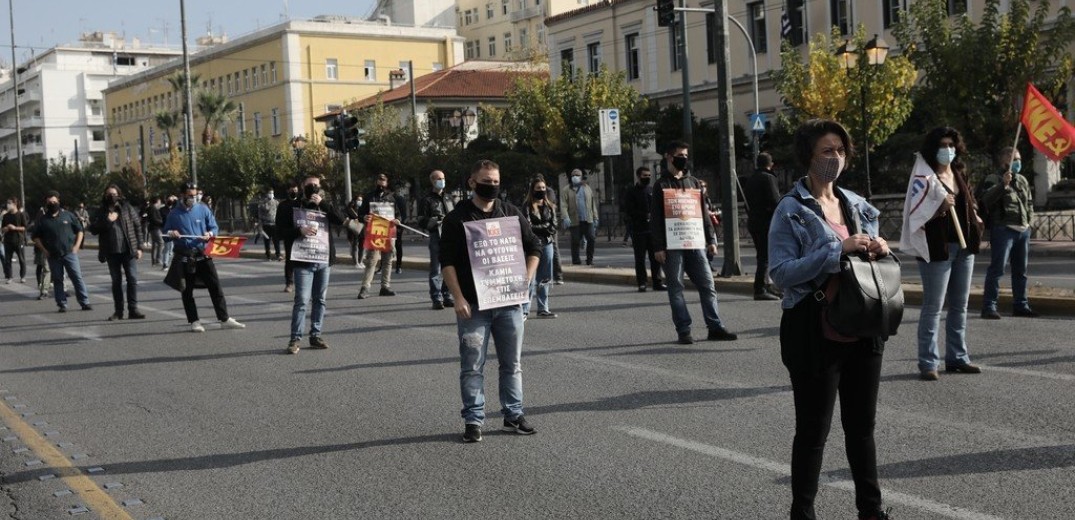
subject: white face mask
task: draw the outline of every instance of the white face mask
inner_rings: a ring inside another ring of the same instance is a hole
[[[572,176],[571,178],[571,182],[573,185],[577,185],[581,183],[581,176]]]
[[[267,198],[271,200],[274,199],[274,193],[270,192],[266,194]]]

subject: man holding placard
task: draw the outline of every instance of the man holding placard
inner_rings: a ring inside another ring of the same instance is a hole
[[[499,165],[485,159],[475,165],[467,182],[474,195],[472,199],[460,202],[445,218],[442,225],[439,256],[443,277],[454,299],[461,360],[460,382],[463,407],[461,414],[465,422],[463,442],[481,442],[485,400],[483,373],[490,336],[494,340],[499,366],[499,394],[504,418],[503,431],[525,435],[536,433],[523,415],[523,394],[520,362],[524,331],[521,304],[529,300],[529,286],[539,263],[541,244],[532,231],[528,219],[519,209],[499,199],[500,185]]]
[[[398,226],[402,208],[398,206],[394,192],[389,189],[389,180],[387,174],[379,173],[375,181],[375,188],[364,197],[364,201],[359,211],[359,216],[365,220],[366,243],[371,240],[371,233],[383,227],[386,221]],[[378,264],[381,263],[381,283],[380,296],[395,296],[395,292],[391,290],[392,259],[394,248],[394,238],[390,236],[385,248],[371,247],[365,247],[363,258],[365,269],[363,281],[357,299],[364,299],[369,297],[369,291],[378,268]],[[373,222],[375,216],[383,220]]]
[[[687,275],[699,292],[704,320],[708,329],[707,340],[726,341],[737,340],[737,335],[730,332],[723,326],[718,314],[715,287],[711,268],[705,253],[716,254],[716,236],[708,210],[702,199],[701,182],[687,171],[689,152],[687,143],[676,141],[669,144],[664,155],[664,172],[654,188],[650,224],[655,257],[664,267],[673,320],[680,344],[692,344],[694,340],[691,334],[691,319],[683,294],[683,274]]]

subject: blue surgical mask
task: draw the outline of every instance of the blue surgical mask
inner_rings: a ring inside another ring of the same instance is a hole
[[[1019,173],[1021,170],[1021,160],[1016,159],[1011,163],[1010,170],[1013,173]]]
[[[434,180],[433,184],[434,188],[438,190],[442,190],[446,187],[446,183],[444,179],[437,179],[439,180]]]
[[[946,166],[950,164],[955,159],[956,155],[956,151],[954,147],[950,148],[946,147],[942,147],[938,149],[936,158],[937,162],[942,165]]]

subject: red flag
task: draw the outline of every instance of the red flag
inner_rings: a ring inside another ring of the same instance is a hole
[[[1065,120],[1057,110],[1032,84],[1028,83],[1027,90],[1020,120],[1026,129],[1031,142],[1036,149],[1052,160],[1059,161],[1075,150],[1075,126]]]
[[[242,237],[222,237],[213,237],[207,242],[206,251],[206,256],[211,257],[234,258],[238,258],[242,246],[248,238]]]
[[[391,240],[395,235],[395,223],[382,217],[372,214],[372,218],[365,228],[364,235],[363,248],[367,250],[374,250],[384,252],[391,252],[393,249]]]

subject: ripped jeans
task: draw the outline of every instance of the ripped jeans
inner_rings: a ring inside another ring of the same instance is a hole
[[[504,417],[513,420],[523,414],[523,393],[520,363],[524,329],[521,307],[517,305],[481,311],[475,309],[472,304],[471,318],[465,320],[457,317],[457,326],[461,362],[460,383],[463,406],[461,414],[466,424],[483,424],[485,416],[484,378],[483,374],[490,338],[494,341],[499,368],[499,396]]]

